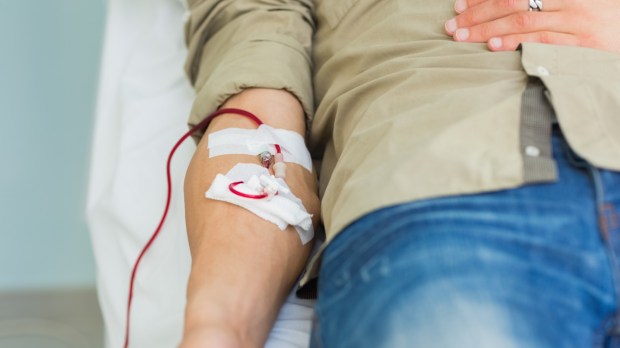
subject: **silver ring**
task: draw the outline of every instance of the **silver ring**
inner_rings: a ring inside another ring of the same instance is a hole
[[[542,11],[542,0],[529,0],[529,11]]]

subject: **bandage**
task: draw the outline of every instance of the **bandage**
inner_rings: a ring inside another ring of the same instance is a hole
[[[264,219],[275,224],[283,231],[289,225],[294,227],[304,245],[313,239],[314,233],[312,222],[312,215],[308,213],[300,200],[292,193],[284,180],[271,176],[268,170],[258,165],[241,163],[233,167],[226,175],[218,174],[205,196],[211,199],[228,202],[244,208]],[[267,193],[268,197],[264,199],[249,199],[233,193],[228,187],[237,183],[234,189],[249,195],[257,195]]]
[[[214,157],[223,155],[238,154],[257,155],[265,151],[275,153],[275,144],[279,144],[282,150],[284,162],[290,162],[298,164],[312,172],[312,159],[302,136],[295,132],[287,130],[274,128],[264,124],[255,129],[251,129],[229,128],[209,134],[208,139],[209,157]]]

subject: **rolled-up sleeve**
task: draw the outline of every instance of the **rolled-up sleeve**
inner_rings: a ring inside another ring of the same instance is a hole
[[[186,25],[186,41],[189,51],[185,67],[188,76],[196,91],[196,97],[189,120],[190,125],[195,125],[216,109],[231,96],[240,92],[244,89],[255,87],[287,90],[299,99],[308,118],[313,115],[311,48],[314,25],[312,13],[313,5],[312,0],[189,0],[190,17]]]

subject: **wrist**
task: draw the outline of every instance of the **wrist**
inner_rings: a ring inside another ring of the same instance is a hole
[[[212,294],[196,292],[188,301],[186,307],[184,329],[184,336],[192,332],[201,331],[206,328],[227,328],[242,342],[244,347],[262,346],[277,315],[277,309],[281,306],[272,306],[272,308],[262,308],[260,299],[251,303],[244,298],[242,293],[238,296],[234,296],[229,293],[225,296],[216,297]],[[228,287],[229,292],[238,287]]]

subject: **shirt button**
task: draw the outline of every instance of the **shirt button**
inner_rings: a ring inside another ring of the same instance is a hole
[[[540,76],[549,76],[550,74],[550,73],[547,68],[546,68],[543,66],[538,66],[537,69],[537,74]]]
[[[534,146],[530,146],[532,145],[525,147],[525,153],[527,156],[534,157],[538,157],[540,154],[540,149]]]

